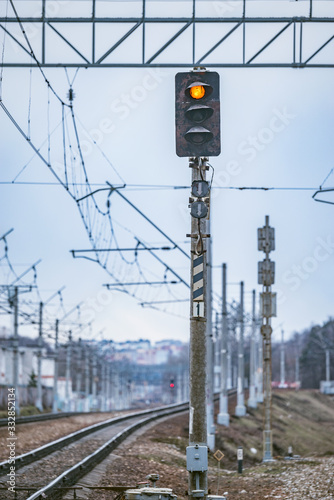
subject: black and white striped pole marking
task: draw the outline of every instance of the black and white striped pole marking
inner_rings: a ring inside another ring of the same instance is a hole
[[[204,315],[204,253],[198,257],[193,257],[193,265],[192,269],[193,275],[193,287],[192,291],[193,305],[193,315],[199,317]]]
[[[193,263],[193,300],[196,301],[203,301],[204,299],[204,284],[203,280],[204,258],[204,254],[202,254],[202,255],[196,258],[194,258]]]

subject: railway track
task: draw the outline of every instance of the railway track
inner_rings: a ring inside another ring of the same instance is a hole
[[[15,482],[17,486],[15,499],[20,500],[38,500],[48,498],[57,499],[63,497],[68,490],[102,461],[128,437],[137,430],[155,420],[189,410],[189,403],[185,402],[164,407],[146,410],[112,418],[77,431],[15,458]],[[6,486],[7,475],[10,470],[9,461],[0,463],[0,500],[9,498]],[[235,390],[230,390],[229,395],[235,394]]]
[[[94,413],[96,414],[96,412],[61,412],[57,413],[49,413],[33,415],[18,417],[16,417],[15,421],[16,425],[21,424],[31,423],[57,419],[89,414]],[[0,427],[7,427],[8,423],[8,418],[0,418]],[[111,413],[110,411],[105,413]]]
[[[154,420],[188,410],[188,403],[182,403],[160,408],[147,410],[110,419],[101,423],[87,427],[41,447],[23,455],[16,457],[15,468],[16,498],[20,500],[50,498],[54,499],[61,498],[64,493],[64,487],[67,488],[74,484],[92,469],[108,455],[127,437],[141,427]],[[7,483],[10,463],[7,461],[0,463],[0,480],[3,490],[0,489],[0,499],[8,499]],[[43,478],[48,482],[46,486],[42,484]],[[29,492],[37,489],[30,497]]]
[[[55,420],[65,418],[74,417],[84,415],[92,415],[109,414],[114,412],[111,410],[110,411],[106,411],[74,412],[67,412],[49,413],[33,415],[18,417],[16,417],[15,421],[16,425],[22,424],[44,422],[42,421]],[[0,427],[8,427],[8,418],[0,418]],[[126,410],[117,410],[118,413],[125,413]]]

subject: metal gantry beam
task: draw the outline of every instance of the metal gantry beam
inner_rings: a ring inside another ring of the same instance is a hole
[[[141,9],[140,15],[130,16],[109,15],[105,15],[101,5],[109,3],[109,13],[117,1],[104,2],[97,0],[77,0],[77,4],[90,4],[90,16],[66,17],[66,6],[52,0],[53,8],[48,10],[50,0],[40,0],[40,10],[32,15],[20,15],[22,1],[10,0],[15,7],[8,10],[8,18],[0,9],[0,27],[7,40],[3,67],[81,67],[85,68],[112,67],[191,67],[201,65],[208,67],[288,67],[299,68],[312,67],[325,68],[334,67],[334,17],[314,17],[315,7],[321,3],[329,5],[325,0],[302,0],[297,3],[303,6],[304,16],[266,17],[254,17],[248,14],[248,6],[256,4],[253,0],[207,2],[203,0],[191,0],[187,2],[191,11],[188,16],[178,16],[179,9],[173,1],[165,1],[169,15],[149,16],[148,7],[157,2],[137,1]],[[22,27],[36,52],[33,58],[22,31]],[[286,5],[286,12],[291,12],[291,1],[281,0],[280,4]],[[210,17],[197,16],[198,11],[203,12],[203,4]],[[127,14],[134,7],[125,2]],[[262,1],[258,0],[257,4],[261,7]],[[106,26],[111,28],[106,32]]]

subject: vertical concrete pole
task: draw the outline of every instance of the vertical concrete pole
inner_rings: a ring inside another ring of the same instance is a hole
[[[263,462],[269,462],[273,460],[272,453],[272,436],[271,413],[272,387],[271,389],[271,332],[266,329],[263,338],[264,369],[263,371],[264,389],[264,426],[263,437],[264,445]],[[270,326],[270,321],[268,317],[265,326]]]
[[[53,413],[57,413],[58,411],[58,377],[59,355],[59,347],[58,343],[59,327],[59,321],[60,320],[56,319],[55,326],[55,348],[54,367],[54,371],[53,392]]]
[[[115,410],[116,406],[116,400],[115,381],[115,376],[114,363],[112,362],[110,366],[110,390],[111,404],[110,408],[113,412]]]
[[[284,331],[282,328],[281,333],[281,339],[280,366],[280,385],[283,387],[285,384],[285,354],[284,335]]]
[[[111,366],[110,362],[107,362],[106,377],[106,409],[108,412],[111,408]]]
[[[326,381],[329,382],[330,380],[330,350],[328,349],[327,348],[325,352],[326,356]]]
[[[191,269],[190,278],[191,285],[190,294],[190,356],[189,381],[190,385],[189,404],[189,446],[207,446],[207,407],[206,403],[207,383],[207,342],[206,338],[207,324],[207,316],[206,283],[207,279],[206,250],[206,239],[199,236],[199,229],[202,235],[206,233],[206,220],[191,217]],[[190,498],[196,498],[196,492],[202,496],[206,496],[208,491],[207,480],[207,469],[200,472],[193,472],[189,470],[189,494]],[[189,165],[192,169],[192,182],[205,179],[205,169],[201,170],[200,160],[196,159]],[[201,288],[195,289],[195,278],[200,277]]]
[[[296,341],[297,347],[296,351],[295,364],[295,376],[296,390],[299,390],[300,386],[300,382],[299,377],[300,379],[299,366],[299,336],[297,336]]]
[[[68,343],[66,347],[66,375],[65,396],[65,407],[66,411],[70,411],[71,404],[70,401],[70,394],[71,374],[71,357],[72,353],[71,351],[72,347],[71,343],[72,339],[72,334],[70,330],[69,332]]]
[[[80,337],[78,342],[77,359],[76,365],[75,392],[76,392],[75,409],[77,411],[82,411],[81,386],[82,388],[82,365],[83,361],[82,350],[82,342]]]
[[[226,359],[227,365],[227,390],[232,389],[233,384],[232,383],[232,341],[231,337],[229,333],[229,328],[227,323],[227,352],[226,356],[227,360]]]
[[[116,366],[114,375],[114,379],[115,383],[114,382],[115,398],[115,407],[117,410],[121,409],[120,396],[120,383],[119,366]]]
[[[239,317],[239,328],[238,351],[238,364],[237,387],[237,405],[235,409],[235,415],[241,417],[246,415],[246,408],[244,402],[244,284],[242,281],[240,284],[240,294]]]
[[[90,370],[89,349],[88,345],[85,345],[84,355],[85,357],[84,371],[85,381],[85,411],[89,411],[90,409],[89,404],[90,384],[90,376],[89,378]]]
[[[42,394],[42,339],[43,325],[42,327],[43,319],[43,302],[39,302],[39,333],[38,340],[37,363],[37,393],[36,406],[39,411],[43,411]]]
[[[258,379],[257,400],[258,403],[263,403],[263,340],[261,332],[257,332],[258,338]]]
[[[212,321],[212,249],[211,238],[208,238],[207,245],[207,260],[206,264],[207,270],[206,304],[206,317],[207,321],[206,325],[207,353],[207,369],[208,367],[207,376],[207,443],[210,450],[214,450],[215,446],[215,436],[214,413],[214,347]],[[210,219],[207,222],[207,232],[210,233]]]
[[[219,314],[216,310],[215,321],[215,332],[214,355],[214,393],[215,393],[220,391],[221,381],[221,341],[222,343],[221,335],[222,333],[220,328],[219,330]]]
[[[82,380],[82,361],[83,363],[82,354],[82,342],[81,338],[79,338],[78,345],[78,360],[76,374],[76,389],[77,397],[79,398],[81,392]]]
[[[101,362],[101,376],[102,380],[101,399],[101,411],[106,411],[106,407],[107,393],[106,388],[107,390],[106,383],[106,363],[104,359],[102,357]]]
[[[227,304],[227,267],[225,262],[222,267],[222,314],[221,357],[221,386],[220,390],[219,413],[217,419],[218,424],[226,426],[229,426],[228,399],[227,394],[227,376],[228,372],[227,359],[228,331]]]
[[[97,408],[97,355],[95,349],[92,354],[92,397],[93,401],[92,402],[93,408],[96,412]]]
[[[18,310],[19,306],[18,301],[18,287],[14,287],[13,301],[14,315],[14,324],[13,347],[13,387],[15,390],[15,407],[16,415],[19,416],[20,414],[20,405],[19,382],[19,347],[18,324]]]
[[[255,311],[256,301],[256,293],[254,289],[252,292],[252,326],[250,344],[250,384],[249,393],[248,406],[252,408],[257,408],[256,387],[255,379],[256,373],[256,343],[255,339],[256,333],[256,315]]]

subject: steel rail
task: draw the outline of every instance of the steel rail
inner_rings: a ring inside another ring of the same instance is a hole
[[[73,416],[77,416],[85,414],[96,414],[96,412],[61,412],[57,413],[48,413],[42,414],[17,417],[15,421],[16,425],[30,423],[34,422],[35,423],[37,422],[69,417]],[[0,418],[0,427],[4,427],[8,425],[8,418]],[[112,413],[110,411],[105,413]],[[103,413],[102,411],[98,413]]]
[[[49,455],[54,452],[61,449],[70,444],[81,439],[86,436],[123,421],[142,416],[159,413],[163,412],[170,408],[174,409],[181,408],[182,410],[188,408],[188,402],[184,403],[178,404],[158,408],[145,410],[112,418],[96,424],[89,426],[46,444],[27,453],[15,457],[15,469],[17,470],[44,457]],[[0,463],[0,474],[4,476],[10,469],[11,463],[7,460]]]

